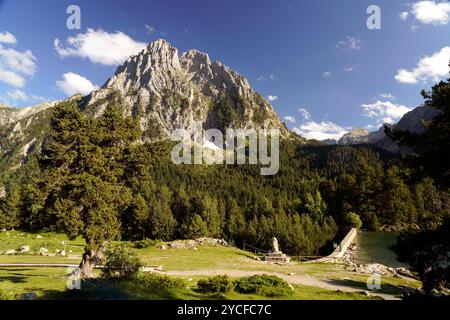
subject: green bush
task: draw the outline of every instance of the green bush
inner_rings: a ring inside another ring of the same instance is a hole
[[[182,278],[172,277],[165,275],[153,273],[139,273],[139,275],[134,279],[134,283],[142,289],[152,292],[168,289],[180,289],[186,287],[186,283]]]
[[[270,275],[253,275],[253,276],[241,278],[235,281],[235,291],[242,294],[255,294],[268,297],[280,297],[289,295],[292,293],[292,289],[286,281],[278,277]]]
[[[344,219],[344,223],[349,226],[359,229],[362,227],[362,222],[358,214],[357,214],[353,212],[349,212],[345,214]]]
[[[229,279],[228,275],[218,275],[216,276],[204,279],[200,279],[198,282],[198,288],[200,292],[207,293],[225,293],[230,291],[233,290],[233,284],[231,280]]]
[[[108,279],[129,279],[133,278],[137,274],[139,270],[142,265],[141,261],[133,249],[127,247],[121,246],[112,246],[106,249],[105,256],[105,260],[104,267],[102,270],[102,276]]]
[[[157,240],[147,239],[143,239],[145,240],[134,241],[132,244],[133,247],[137,249],[141,249],[146,248],[155,247],[161,242]]]

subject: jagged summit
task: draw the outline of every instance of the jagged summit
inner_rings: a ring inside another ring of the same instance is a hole
[[[367,137],[369,133],[367,130],[361,128],[357,128],[345,134],[339,139],[338,144],[352,144],[365,143],[369,142]]]
[[[222,129],[229,126],[244,128],[277,128],[281,130],[283,135],[288,136],[288,131],[267,101],[253,90],[246,78],[217,61],[211,61],[209,54],[193,49],[179,55],[178,50],[165,40],[161,39],[151,43],[144,49],[136,55],[130,57],[100,89],[92,93],[85,99],[84,108],[95,115],[101,114],[112,99],[119,99],[124,109],[124,113],[130,115],[139,115],[141,119],[141,124],[147,138],[151,140],[167,136],[175,129],[183,128],[192,129],[195,121],[201,121],[205,128],[217,128]]]
[[[209,54],[194,50],[190,50],[180,55],[177,49],[161,38],[151,43],[137,54],[128,58],[105,83],[101,88],[84,97],[78,94],[67,100],[77,101],[82,110],[92,116],[99,116],[109,104],[114,103],[122,107],[125,115],[139,117],[144,141],[153,141],[166,139],[174,129],[193,129],[196,122],[201,121],[205,129],[212,128],[224,129],[228,127],[249,128],[279,128],[283,137],[290,136],[289,132],[267,101],[252,89],[246,79],[218,61],[211,61]],[[13,108],[0,104],[0,164],[6,167],[14,167],[26,160],[28,154],[39,151],[50,129],[51,108],[56,102],[46,102],[36,106],[27,108]]]

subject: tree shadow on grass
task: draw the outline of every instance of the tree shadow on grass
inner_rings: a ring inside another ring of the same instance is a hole
[[[103,279],[94,279],[87,281],[83,281],[79,290],[75,289],[71,290],[67,289],[63,291],[50,290],[44,291],[43,290],[40,299],[47,300],[180,300],[189,294],[186,289],[186,293],[175,290],[146,290],[129,281],[110,281]]]
[[[14,275],[10,276],[0,276],[0,282],[9,282],[17,284],[18,283],[26,283],[28,278],[27,276],[19,275]]]
[[[43,274],[44,275],[36,274],[24,274],[25,271],[32,272],[36,270],[29,268],[0,268],[0,272],[1,270],[4,275],[0,276],[0,281],[2,282],[6,282],[8,281],[12,283],[26,283],[28,278],[39,276],[44,277],[47,275]]]

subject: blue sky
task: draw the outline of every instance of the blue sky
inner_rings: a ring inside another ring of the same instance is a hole
[[[384,122],[397,121],[402,114],[421,103],[420,89],[429,88],[436,80],[447,78],[450,55],[450,4],[442,1],[345,0],[297,1],[228,0],[156,1],[129,0],[125,1],[49,1],[0,0],[0,101],[19,107],[32,105],[44,100],[65,98],[76,89],[85,91],[102,85],[112,75],[123,56],[133,49],[160,38],[166,39],[181,52],[194,48],[207,52],[213,60],[219,60],[246,77],[255,89],[270,100],[277,112],[290,128],[309,138],[335,138],[352,128],[362,127],[374,130]],[[366,25],[367,7],[373,3],[381,8],[381,30],[369,30]],[[69,30],[66,26],[67,6],[77,4],[81,10],[81,30]],[[118,50],[95,50],[94,46],[107,41]],[[78,40],[78,46],[66,43],[70,37]],[[60,41],[55,49],[55,39]]]

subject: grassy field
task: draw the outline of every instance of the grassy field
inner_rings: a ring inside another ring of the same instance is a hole
[[[357,292],[342,292],[328,286],[342,286],[359,290],[367,290],[366,283],[367,275],[345,270],[342,265],[313,263],[292,263],[288,265],[275,265],[255,260],[253,254],[235,248],[215,247],[199,247],[195,249],[168,249],[164,250],[154,247],[136,250],[146,266],[162,267],[162,271],[181,275],[189,285],[186,289],[161,292],[157,294],[144,292],[130,286],[123,285],[96,293],[95,298],[101,299],[261,299],[265,297],[250,295],[243,295],[233,292],[220,297],[202,294],[196,291],[196,284],[198,280],[213,271],[220,270],[221,273],[233,272],[262,272],[280,275],[289,281],[289,277],[311,279],[314,285],[304,285],[296,281],[291,281],[295,290],[288,299],[371,299],[375,297],[366,297]],[[64,235],[52,233],[29,233],[18,231],[0,232],[0,252],[18,248],[23,245],[31,246],[30,253],[11,255],[0,255],[0,264],[13,263],[56,263],[75,264],[79,263],[84,244],[83,239],[68,240]],[[35,292],[41,299],[76,299],[91,298],[66,290],[66,276],[67,272],[65,268],[0,267],[0,296],[4,299],[13,299],[18,293]],[[405,278],[383,277],[381,293],[400,295],[404,290],[413,289],[420,286],[420,282]],[[56,256],[56,251],[64,248],[64,240],[68,257]],[[44,246],[52,256],[39,256],[38,251]]]
[[[13,299],[21,293],[32,292],[36,293],[40,299],[92,299],[92,291],[87,294],[76,290],[70,290],[66,289],[66,270],[62,268],[0,268],[0,299]],[[126,284],[112,285],[100,290],[95,291],[95,299],[184,299],[201,300],[206,299],[243,300],[264,300],[269,298],[263,296],[240,294],[234,291],[229,293],[217,295],[199,293],[197,289],[197,282],[201,277],[190,277],[189,286],[184,289],[176,289],[163,291],[156,293],[150,293],[144,292]],[[294,290],[292,295],[282,298],[293,300],[344,300],[377,299],[374,297],[368,297],[356,292],[339,292],[313,287],[293,285]],[[188,282],[188,277],[184,279]]]

